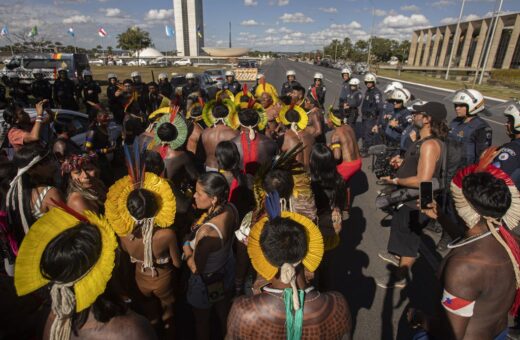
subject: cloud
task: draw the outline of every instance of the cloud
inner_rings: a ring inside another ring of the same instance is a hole
[[[438,8],[440,8],[453,5],[456,3],[452,0],[438,0],[440,1],[436,1],[430,4],[430,6]]]
[[[292,14],[286,13],[285,13],[280,17],[278,18],[283,21],[281,22],[288,23],[311,23],[315,21],[311,18],[306,16],[302,13],[301,12],[297,12]]]
[[[289,4],[289,0],[277,0],[277,5],[280,6],[285,6]]]
[[[105,13],[105,16],[108,17],[120,17],[121,15],[121,10],[118,8],[102,8],[98,11]]]
[[[318,9],[322,12],[327,13],[336,13],[338,12],[337,8],[331,7],[325,8],[321,7]]]
[[[369,39],[369,34],[363,30],[361,24],[356,21],[352,21],[351,23],[347,24],[333,24],[326,28],[326,29],[315,32],[309,34],[307,38],[311,45],[323,46],[330,43],[334,39],[342,41],[345,37],[349,37],[352,41],[356,41],[362,39]]]
[[[93,21],[92,17],[83,15],[73,15],[73,16],[63,19],[63,23],[66,24],[80,24],[93,22]]]
[[[396,15],[390,15],[384,18],[375,31],[375,35],[380,37],[394,39],[398,40],[409,39],[413,31],[422,28],[430,26],[430,22],[424,15],[420,14],[413,14],[409,16],[398,14]]]
[[[244,5],[247,6],[257,6],[258,2],[255,0],[244,0]]]
[[[240,25],[245,26],[258,26],[259,24],[256,20],[252,19],[248,20],[246,20],[242,21]]]
[[[145,18],[145,20],[150,21],[162,21],[173,18],[173,9],[151,9],[146,13]]]
[[[375,9],[374,11],[374,15],[377,16],[384,16],[388,13],[384,10],[380,9]]]
[[[403,11],[417,12],[421,9],[418,6],[414,5],[405,5],[400,7],[400,9]]]
[[[445,25],[447,25],[457,23],[458,19],[458,17],[446,17],[440,21],[440,24]],[[466,16],[464,16],[462,17],[461,22],[471,21],[480,19],[481,17],[478,15],[474,14],[470,14]]]

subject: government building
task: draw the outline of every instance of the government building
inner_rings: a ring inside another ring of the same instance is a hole
[[[173,4],[175,25],[175,29],[177,53],[178,56],[197,56],[201,55],[204,44],[204,33],[203,10],[203,0],[173,0]]]

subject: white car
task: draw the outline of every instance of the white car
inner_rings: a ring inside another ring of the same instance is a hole
[[[92,65],[101,66],[105,65],[105,62],[101,59],[92,59],[94,60],[89,60],[89,64]]]
[[[173,63],[174,66],[191,66],[192,64],[190,59],[188,58],[184,58],[186,59],[177,60],[174,62]]]
[[[142,59],[138,59],[140,60],[132,60],[127,63],[128,66],[144,66],[148,65],[147,61]]]

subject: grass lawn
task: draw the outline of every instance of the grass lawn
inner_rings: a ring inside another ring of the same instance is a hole
[[[472,79],[468,81],[446,80],[443,78],[436,78],[425,73],[413,72],[401,72],[399,77],[397,70],[380,69],[376,75],[380,76],[392,78],[434,86],[455,90],[464,88],[465,86],[468,88],[472,88],[473,83]],[[482,95],[508,100],[512,98],[520,98],[520,90],[507,87],[500,85],[482,84],[484,85],[476,85],[474,88],[484,94]]]

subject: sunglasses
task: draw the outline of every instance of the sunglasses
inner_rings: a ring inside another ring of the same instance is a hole
[[[455,108],[460,107],[464,107],[467,105],[463,104],[454,104],[454,106]]]

